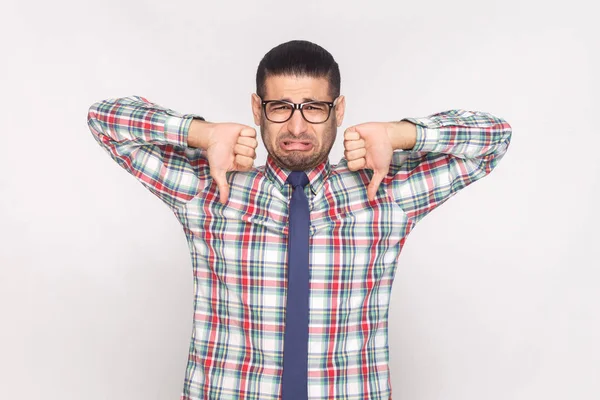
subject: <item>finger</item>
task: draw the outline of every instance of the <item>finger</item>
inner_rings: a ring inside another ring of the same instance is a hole
[[[248,128],[243,128],[240,133],[240,136],[249,137],[256,137],[256,131],[255,129],[251,127],[246,127]]]
[[[211,169],[210,173],[218,187],[220,198],[220,202],[225,205],[229,196],[229,185],[226,176],[226,172],[221,170],[215,171]]]
[[[360,139],[360,136],[358,132],[356,131],[346,130],[344,134],[344,139],[347,140],[356,140]]]
[[[353,150],[358,149],[362,147],[363,148],[365,147],[365,143],[363,139],[360,139],[358,140],[344,141],[344,148],[347,150]]]
[[[348,168],[352,171],[356,171],[365,167],[366,163],[366,162],[365,158],[362,158],[354,160],[348,162]]]
[[[254,158],[241,155],[240,156],[239,154],[235,156],[235,162],[239,170],[246,171],[250,170],[253,166]]]
[[[252,148],[244,145],[238,144],[237,143],[234,147],[234,153],[237,155],[241,155],[253,158],[255,157],[255,150]]]
[[[377,192],[379,186],[383,179],[387,173],[387,171],[383,172],[384,171],[374,171],[373,177],[372,178],[368,186],[367,191],[367,195],[370,201],[373,201]]]
[[[255,138],[243,136],[239,136],[237,140],[237,143],[243,145],[253,148],[257,148],[258,144],[258,142]]]
[[[348,161],[354,160],[356,159],[363,158],[366,154],[367,152],[365,147],[359,149],[345,152],[345,156]]]

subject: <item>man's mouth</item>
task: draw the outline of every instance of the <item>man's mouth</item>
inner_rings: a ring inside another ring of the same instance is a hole
[[[307,151],[312,149],[314,145],[310,142],[306,141],[282,141],[281,144],[281,148],[284,150],[289,151],[294,150]]]

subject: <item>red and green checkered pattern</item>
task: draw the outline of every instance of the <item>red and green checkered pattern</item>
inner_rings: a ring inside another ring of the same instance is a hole
[[[187,147],[187,133],[193,114],[182,115],[137,96],[96,102],[89,110],[88,123],[94,137],[113,159],[170,207],[183,226],[192,258],[194,281],[194,325],[181,400],[218,399],[275,400],[280,398],[286,296],[287,224],[288,206],[292,191],[285,182],[289,171],[278,168],[269,155],[266,165],[247,172],[229,172],[230,196],[227,205],[222,205],[203,150]],[[417,142],[412,150],[394,152],[389,173],[382,183],[374,201],[367,200],[367,186],[373,172],[369,170],[350,171],[344,158],[335,166],[326,161],[307,173],[310,182],[305,189],[310,205],[310,305],[308,393],[310,399],[390,399],[392,390],[388,359],[388,311],[391,289],[400,252],[409,233],[418,221],[461,189],[490,173],[506,152],[511,139],[511,126],[504,120],[484,112],[449,110],[421,118],[404,118],[417,125]]]

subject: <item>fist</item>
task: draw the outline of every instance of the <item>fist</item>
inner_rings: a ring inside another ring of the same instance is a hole
[[[234,123],[208,123],[207,138],[205,147],[211,175],[218,187],[220,197],[219,201],[223,204],[227,202],[229,195],[229,187],[226,176],[226,172],[233,171],[248,171],[252,169],[256,155],[255,150],[258,145],[255,129],[245,125]]]
[[[371,122],[353,126],[346,129],[344,135],[344,153],[350,170],[354,171],[365,168],[372,169],[374,173],[367,189],[367,196],[370,201],[374,200],[377,190],[383,178],[387,175],[392,158],[394,149],[390,137],[390,124],[382,122]]]

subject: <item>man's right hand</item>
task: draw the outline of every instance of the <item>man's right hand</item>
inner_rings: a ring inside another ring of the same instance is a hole
[[[258,145],[255,128],[235,123],[215,123],[194,119],[190,126],[188,136],[188,146],[193,147],[198,147],[206,150],[207,159],[210,167],[210,174],[218,186],[220,201],[223,205],[227,202],[229,195],[229,187],[226,176],[226,172],[233,171],[248,171],[252,169],[254,160],[256,156],[255,150]]]

